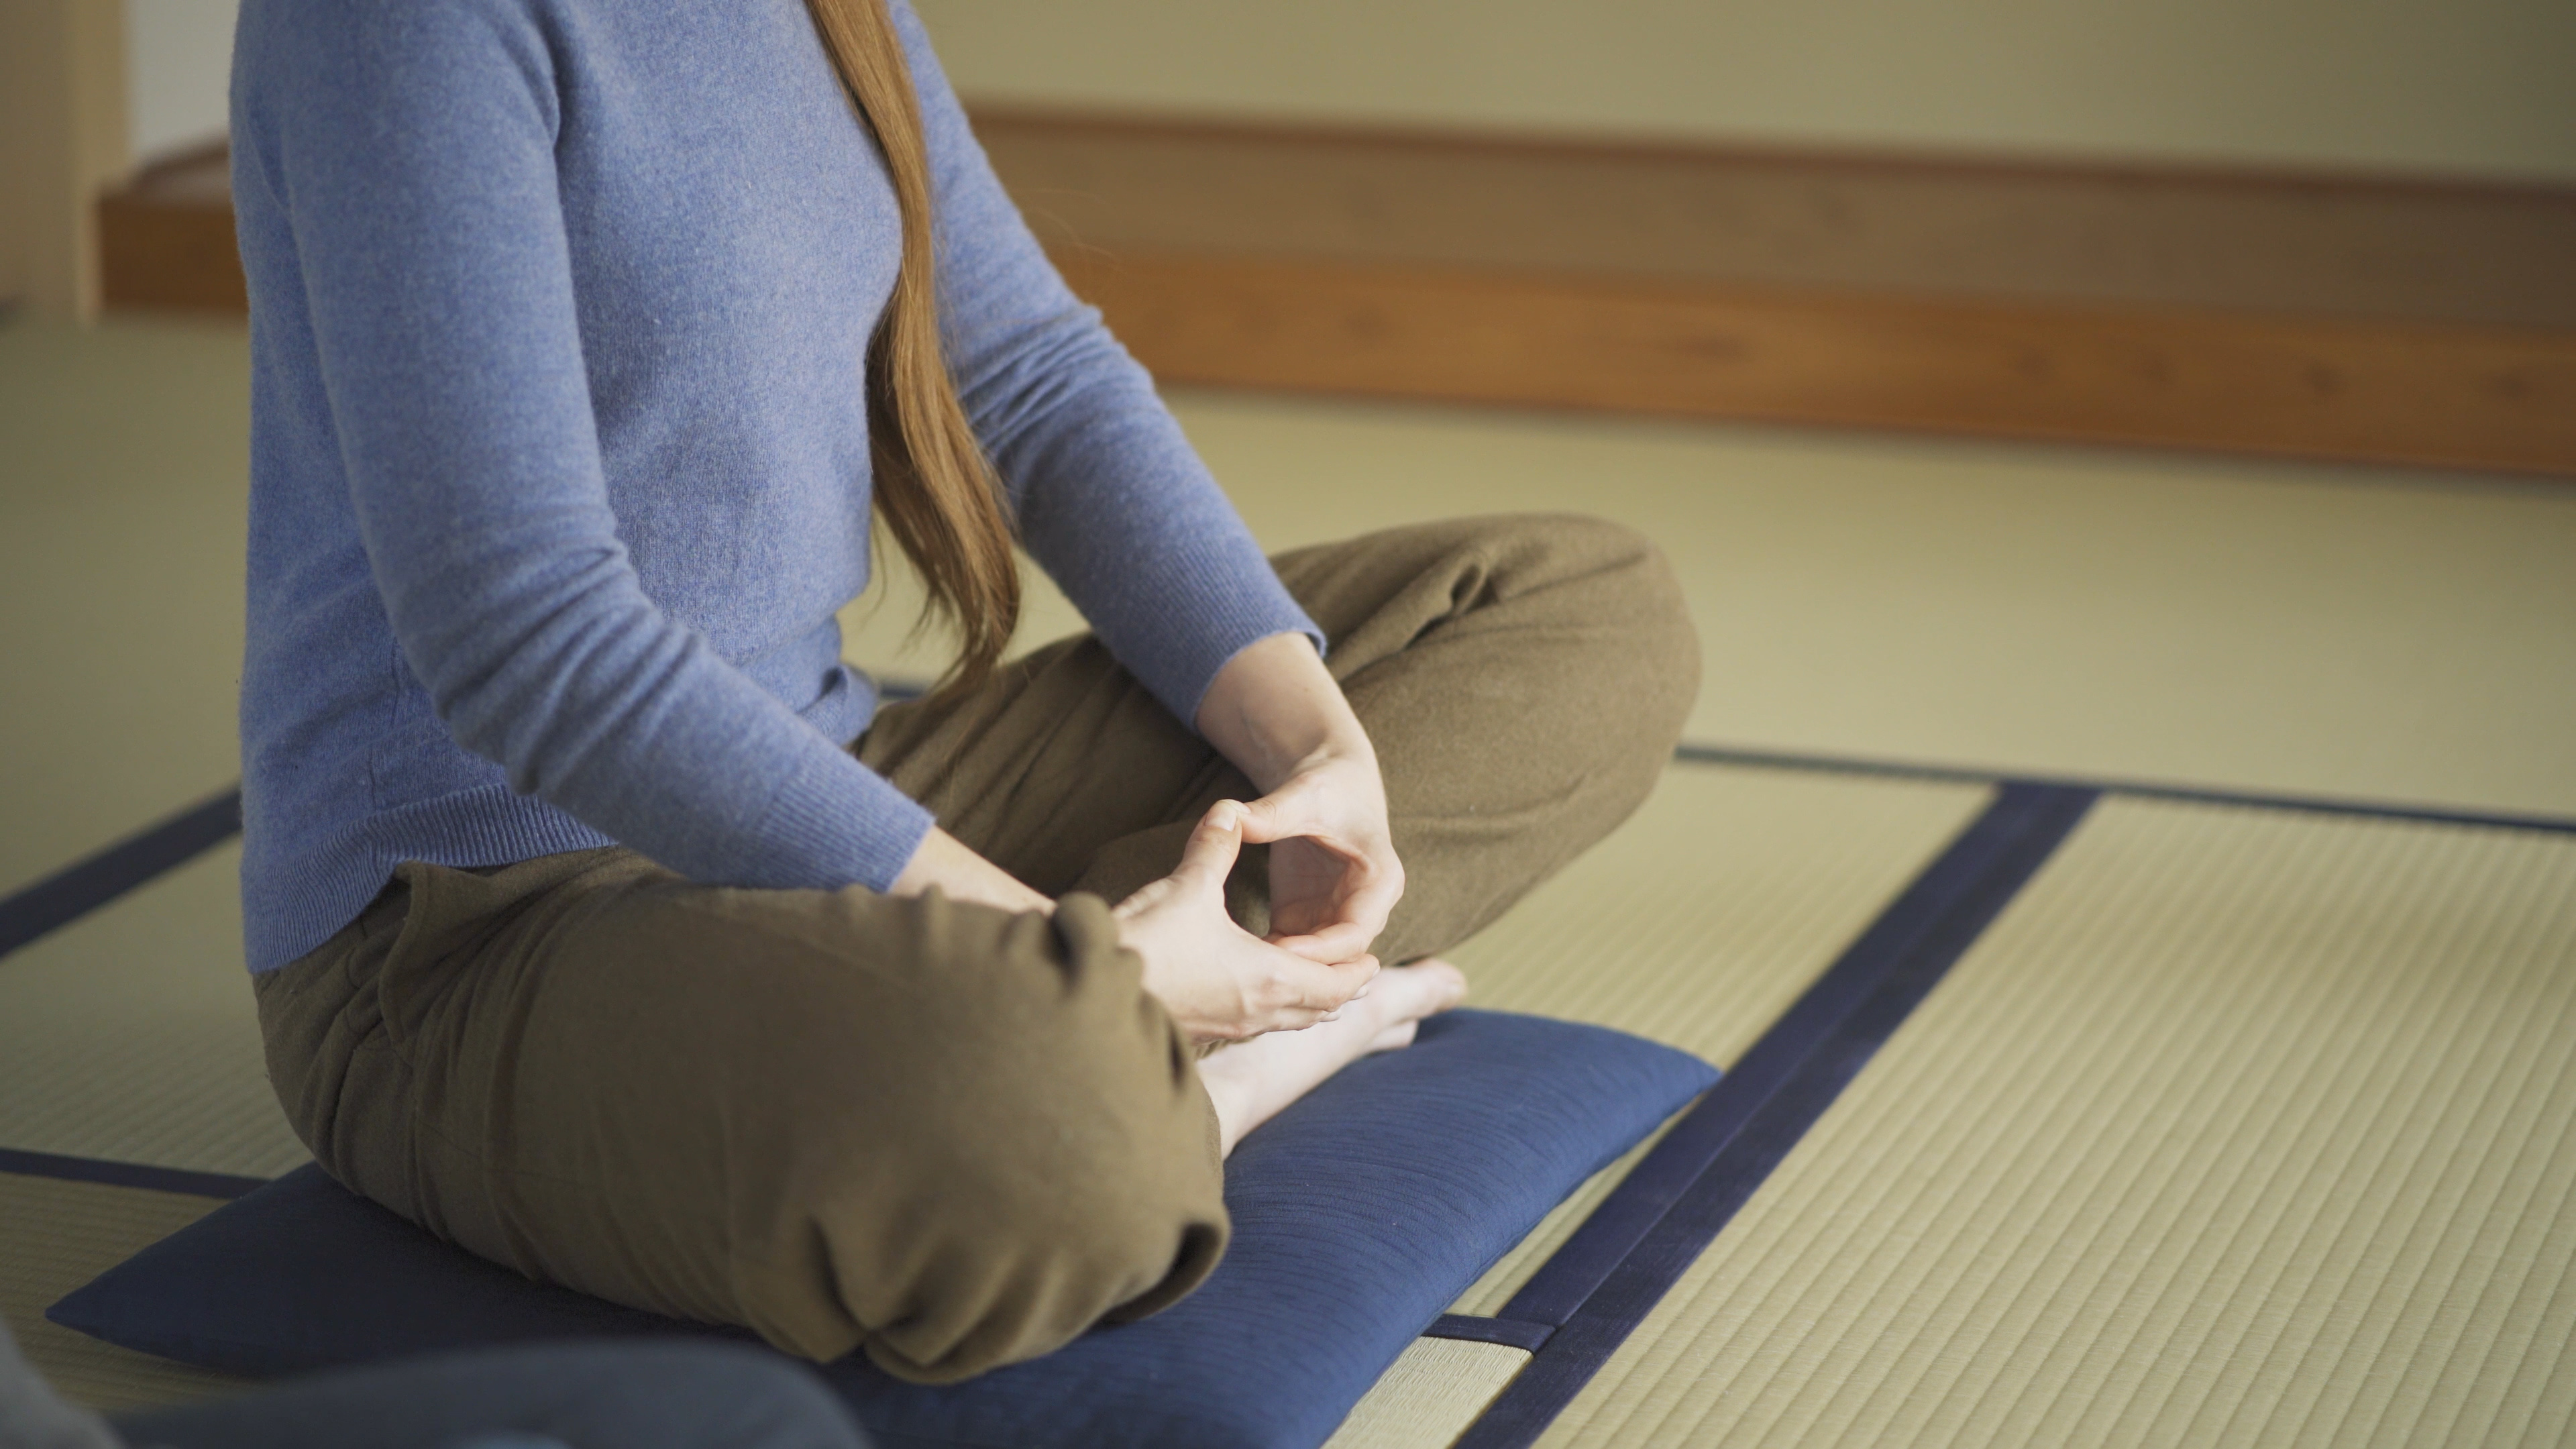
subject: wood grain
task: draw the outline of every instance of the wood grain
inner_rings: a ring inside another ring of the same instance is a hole
[[[2389,463],[2576,475],[2576,333],[2334,320],[2265,314],[2077,307],[1808,291],[1604,282],[1584,278],[1199,256],[1065,252],[1057,263],[1143,362],[1164,381],[1407,398],[2198,448]]]
[[[174,310],[239,314],[247,312],[246,285],[235,248],[234,223],[229,207],[155,205],[126,196],[102,198],[99,209],[102,285],[106,305],[112,309]]]
[[[1658,146],[983,108],[974,123],[996,170],[1049,246],[1461,266],[1674,281],[2104,305],[2236,309],[2507,326],[2576,327],[2576,188],[2401,177],[2180,166],[2082,165],[1737,146]]]
[[[247,289],[238,257],[230,199],[228,149],[218,143],[162,159],[98,199],[97,210],[102,293],[108,309],[246,313]]]

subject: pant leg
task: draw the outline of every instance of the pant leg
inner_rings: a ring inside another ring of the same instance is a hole
[[[559,1445],[566,1449],[865,1449],[866,1440],[843,1405],[809,1372],[766,1352],[729,1345],[625,1343],[551,1344],[439,1357],[318,1377],[211,1402],[119,1417],[115,1424],[127,1442],[145,1449],[459,1449]]]
[[[615,849],[539,858],[487,876],[410,864],[376,906],[317,954],[259,980],[270,1071],[291,1122],[335,1178],[435,1233],[530,1276],[676,1317],[748,1326],[780,1348],[820,1361],[860,1348],[894,1374],[947,1382],[1057,1347],[1108,1313],[1142,1314],[1186,1294],[1215,1264],[1227,1232],[1213,1113],[1185,1042],[1147,993],[1101,902],[1071,896],[1052,920],[930,898],[708,888]]]
[[[1401,528],[1286,553],[1273,560],[1285,584],[1331,639],[1328,660],[1381,757],[1407,890],[1377,948],[1385,960],[1410,960],[1455,946],[1618,824],[1654,787],[1698,691],[1700,653],[1678,586],[1657,549],[1632,530],[1583,517],[1536,515],[1465,519]],[[1173,867],[1192,822],[1219,798],[1249,796],[1250,782],[1158,704],[1087,634],[1037,650],[964,698],[890,705],[860,744],[860,756],[934,811],[948,830],[1042,891],[1084,890],[1114,901]],[[1230,905],[1250,929],[1267,929],[1267,888],[1257,847],[1230,883]]]

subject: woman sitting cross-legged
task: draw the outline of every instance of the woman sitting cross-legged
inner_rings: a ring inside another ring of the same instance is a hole
[[[1058,279],[991,174],[904,1],[247,0],[236,45],[234,193],[254,312],[253,507],[244,702],[247,938],[272,1075],[294,1126],[334,1177],[439,1235],[533,1276],[662,1313],[741,1325],[814,1360],[862,1349],[893,1374],[941,1382],[1048,1351],[1101,1319],[1144,1315],[1189,1293],[1223,1253],[1222,1155],[1243,1135],[1356,1056],[1401,1046],[1465,985],[1438,957],[1622,820],[1651,789],[1696,689],[1697,645],[1660,556],[1631,532],[1572,516],[1434,522],[1265,559],[1135,365]],[[841,657],[835,613],[867,585],[873,520],[908,554],[961,639],[957,666],[930,698],[886,706]],[[1065,589],[1094,631],[1000,663],[1019,608],[1016,544]]]

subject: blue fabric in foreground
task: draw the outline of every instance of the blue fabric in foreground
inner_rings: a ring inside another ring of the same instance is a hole
[[[1223,1264],[1193,1296],[1152,1319],[1097,1330],[1051,1356],[939,1389],[900,1383],[854,1357],[823,1370],[881,1445],[1038,1449],[1126,1445],[1168,1449],[1313,1449],[1421,1329],[1571,1190],[1717,1079],[1716,1070],[1683,1053],[1602,1028],[1492,1012],[1456,1011],[1427,1023],[1414,1047],[1357,1063],[1243,1142],[1229,1164],[1227,1195],[1236,1234]],[[221,1370],[266,1376],[507,1342],[625,1334],[717,1333],[527,1281],[442,1243],[306,1168],[212,1213],[55,1304],[52,1321],[128,1347]]]

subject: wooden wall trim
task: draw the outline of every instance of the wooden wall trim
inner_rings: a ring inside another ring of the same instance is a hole
[[[207,312],[238,315],[247,312],[246,285],[238,257],[230,199],[228,147],[219,142],[160,159],[99,198],[97,205],[100,269],[107,306],[115,309]]]
[[[1609,147],[979,111],[977,126],[1000,174],[1069,279],[1149,368],[1170,383],[2169,447],[2576,477],[2576,191],[2348,178],[2297,178]],[[100,204],[110,305],[242,311],[223,156],[215,151],[154,167]]]
[[[2089,308],[1709,286],[1689,287],[1264,259],[1065,253],[1056,258],[1077,290],[1098,303],[1135,354],[1167,382],[1416,399],[2186,448],[2381,463],[2576,475],[2576,334],[2154,309]]]
[[[2066,303],[2276,311],[2508,326],[2576,326],[2576,189],[2130,167],[2051,166],[1733,148],[1645,148],[1036,114],[978,111],[977,131],[1000,174],[1050,245],[1507,269],[1744,285]]]
[[[2550,180],[2453,175],[2411,171],[2230,161],[2182,161],[1979,153],[1938,149],[1594,135],[1379,121],[1342,122],[1314,119],[1265,119],[1223,114],[969,100],[978,138],[1033,130],[1106,139],[1333,146],[1368,153],[1413,150],[1453,156],[1482,155],[1551,159],[1581,163],[1632,160],[1779,170],[1803,175],[1884,173],[1963,179],[2235,189],[2260,194],[2410,194],[2437,201],[2567,198],[2570,186]]]

